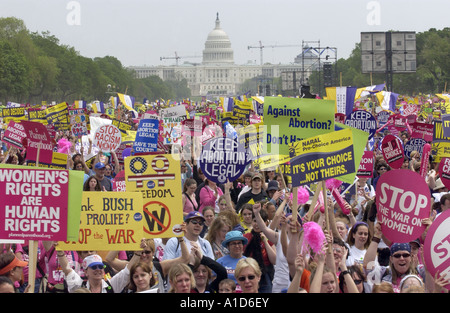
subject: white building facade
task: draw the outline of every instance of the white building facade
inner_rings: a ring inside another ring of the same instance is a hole
[[[266,79],[281,77],[281,72],[299,72],[302,68],[302,64],[294,63],[288,65],[276,64],[278,65],[268,64],[260,65],[252,64],[238,65],[234,63],[233,50],[231,46],[231,42],[225,31],[221,28],[218,13],[215,23],[215,27],[208,35],[203,52],[202,63],[190,63],[186,62],[180,65],[164,66],[134,66],[129,68],[134,70],[137,78],[143,78],[154,75],[159,77],[163,80],[171,80],[186,79],[191,92],[191,96],[231,96],[238,95],[241,85],[247,80],[257,77],[262,77]]]

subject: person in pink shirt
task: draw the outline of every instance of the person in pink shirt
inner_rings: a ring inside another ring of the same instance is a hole
[[[34,293],[38,293],[42,279],[42,277],[46,274],[45,255],[45,249],[42,241],[38,241],[37,256],[36,271],[35,278]],[[27,241],[23,244],[16,244],[15,254],[21,261],[29,262],[29,255],[28,253],[29,245]],[[28,285],[29,269],[28,265],[23,268],[24,283],[19,287],[19,292],[23,293]]]
[[[196,198],[195,192],[197,187],[197,182],[193,179],[187,179],[184,184],[183,189],[182,197],[183,209],[183,215],[185,216],[190,212],[194,211],[198,211],[198,204]]]
[[[215,212],[217,213],[219,212],[218,201],[219,197],[223,195],[223,191],[218,187],[216,183],[208,179],[205,180],[205,185],[200,191],[200,204],[199,211],[203,211],[201,210],[206,206],[211,206],[215,208]]]

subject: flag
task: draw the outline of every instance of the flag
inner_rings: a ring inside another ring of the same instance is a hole
[[[77,100],[75,101],[74,102],[74,108],[79,109],[86,109],[86,101],[81,100]]]
[[[377,85],[368,86],[368,87],[359,88],[356,90],[355,99],[356,100],[363,97],[367,96],[373,93],[376,93],[383,90],[385,86],[384,82],[383,84]]]
[[[119,93],[118,92],[118,97],[120,101],[127,109],[128,110],[132,112],[134,116],[135,119],[136,117],[137,119],[138,115],[137,111],[134,110],[134,104],[135,98],[131,96]]]
[[[110,99],[110,103],[111,103],[113,108],[116,109],[117,109],[119,101],[118,97],[111,96]]]
[[[94,114],[95,113],[105,113],[105,110],[103,102],[99,101],[95,101],[91,103]]]
[[[346,115],[350,114],[353,110],[355,96],[357,89],[356,87],[326,87],[327,100],[335,100],[336,102],[335,113],[342,113]]]
[[[388,110],[394,112],[395,112],[396,104],[399,94],[398,94],[391,92],[385,91],[381,91],[376,94],[378,100],[380,105],[383,109],[384,110]]]

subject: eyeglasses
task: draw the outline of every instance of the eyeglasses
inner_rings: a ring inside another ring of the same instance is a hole
[[[381,170],[379,171],[386,170],[388,169],[386,167],[382,167],[378,169]]]
[[[404,257],[402,258],[406,258],[410,257],[410,254],[406,253],[397,253],[399,254],[394,254],[392,255],[393,257],[398,259],[399,258]]]
[[[255,279],[257,277],[254,275],[249,275],[247,276],[242,276],[237,278],[238,281],[243,282],[247,279],[250,280],[250,281]]]
[[[241,241],[237,241],[235,242],[231,242],[230,241],[229,246],[234,246],[243,245],[243,242]]]
[[[201,226],[205,225],[204,224],[204,221],[195,220],[191,220],[190,222],[195,225],[197,225],[197,224]]]
[[[143,250],[142,253],[145,254],[150,254],[154,252],[150,250],[149,250]]]
[[[354,280],[354,283],[357,285],[361,284],[363,281],[364,280]]]
[[[93,270],[97,270],[104,269],[104,265],[94,265],[89,267]]]

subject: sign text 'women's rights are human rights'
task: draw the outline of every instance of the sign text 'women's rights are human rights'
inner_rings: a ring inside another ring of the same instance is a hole
[[[306,139],[302,141],[291,144],[291,148],[295,156],[290,160],[292,182],[292,186],[295,187],[316,182],[327,179],[356,172],[352,129],[345,129],[324,135],[317,136]]]
[[[205,176],[210,180],[217,183],[222,184],[226,183],[227,180],[232,181],[238,178],[242,174],[250,160],[249,159],[247,151],[244,146],[239,144],[238,140],[226,137],[211,139],[204,145],[200,160],[200,166]]]
[[[305,99],[293,98],[271,97],[265,97],[264,102],[264,123],[267,127],[264,141],[267,146],[267,151],[272,154],[283,155],[289,155],[289,145],[291,143],[334,131],[335,107],[335,100]]]

